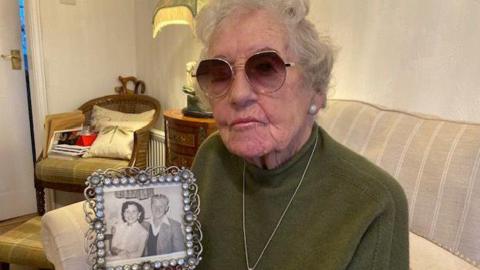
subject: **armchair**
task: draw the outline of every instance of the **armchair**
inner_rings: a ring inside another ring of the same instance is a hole
[[[111,110],[127,113],[140,113],[154,109],[155,112],[150,122],[142,128],[134,132],[134,138],[133,151],[130,160],[125,160],[106,158],[91,158],[68,160],[41,157],[36,161],[34,183],[36,191],[37,203],[37,213],[42,216],[45,212],[45,194],[44,189],[48,188],[65,191],[82,193],[85,187],[85,180],[93,171],[98,169],[117,168],[132,166],[143,168],[147,166],[147,158],[148,144],[150,136],[150,130],[157,121],[160,111],[160,105],[158,101],[151,97],[143,95],[125,95],[111,95],[98,98],[89,101],[79,107],[85,116],[85,125],[90,125],[92,112],[95,105]]]

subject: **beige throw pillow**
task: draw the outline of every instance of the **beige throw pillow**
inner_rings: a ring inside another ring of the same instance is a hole
[[[145,126],[152,120],[156,110],[151,110],[141,113],[126,113],[115,111],[108,109],[95,105],[92,110],[91,121],[91,125],[97,132],[108,126],[120,126],[127,127],[134,130],[137,130]]]
[[[129,160],[131,157],[133,149],[134,135],[134,130],[123,126],[114,125],[116,126],[107,126],[101,129],[101,130],[98,134],[96,139],[92,145],[88,152],[83,155],[84,158],[95,157],[104,157],[111,158],[124,159]]]

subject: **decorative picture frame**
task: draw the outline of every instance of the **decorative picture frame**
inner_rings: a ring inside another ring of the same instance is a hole
[[[84,194],[86,199],[84,206],[85,217],[90,226],[85,237],[85,247],[88,257],[88,262],[92,270],[146,270],[153,269],[180,270],[195,269],[201,259],[203,248],[201,243],[202,237],[201,225],[197,218],[200,211],[200,200],[195,178],[192,172],[187,169],[173,166],[168,168],[162,167],[141,169],[137,168],[109,169],[104,171],[99,170],[91,174],[87,179]]]

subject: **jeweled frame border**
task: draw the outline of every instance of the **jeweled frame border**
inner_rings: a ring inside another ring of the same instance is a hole
[[[86,199],[83,206],[86,220],[89,225],[89,229],[86,233],[85,238],[85,249],[87,253],[90,269],[95,270],[149,270],[154,269],[177,270],[188,270],[195,269],[202,258],[201,256],[203,249],[201,242],[203,235],[201,231],[201,225],[198,220],[198,216],[200,212],[200,198],[198,194],[198,187],[193,173],[189,169],[173,166],[169,167],[159,167],[142,169],[133,167],[118,169],[97,170],[88,177],[85,183],[87,186],[84,191],[84,195]],[[129,265],[110,267],[106,266],[105,240],[106,222],[105,220],[103,190],[104,187],[126,187],[138,185],[142,188],[147,188],[154,185],[171,183],[181,183],[184,215],[183,216],[183,223],[185,230],[185,242],[187,254],[185,258],[160,261],[153,261],[147,260],[143,262]]]

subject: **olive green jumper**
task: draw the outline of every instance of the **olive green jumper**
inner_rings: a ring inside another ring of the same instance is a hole
[[[392,269],[407,270],[409,261],[408,254],[408,211],[406,198],[400,185],[385,172],[333,140],[325,131],[315,125],[308,141],[294,157],[276,169],[265,170],[246,163],[247,186],[246,191],[246,227],[250,267],[255,263],[298,184],[312,150],[316,132],[319,136],[316,150],[302,185],[269,246],[255,270],[319,269],[323,270],[344,269]],[[204,234],[203,244],[204,248],[203,259],[198,268],[202,270],[235,269],[246,270],[242,228],[242,175],[244,160],[228,152],[217,132],[208,138],[201,147],[195,159],[193,170],[198,180],[201,199],[201,209],[200,220]]]

